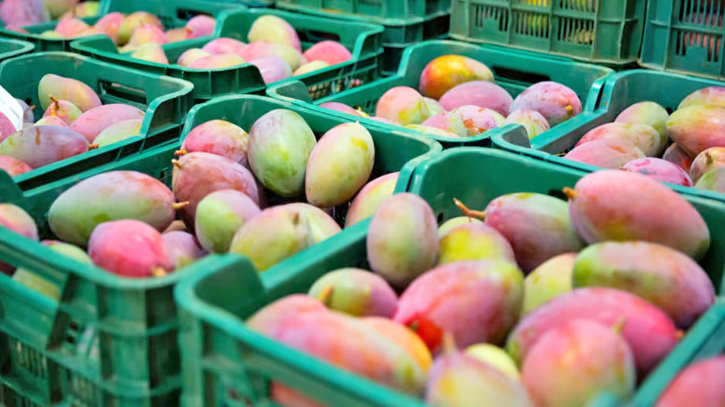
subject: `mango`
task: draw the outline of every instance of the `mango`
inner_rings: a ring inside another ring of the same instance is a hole
[[[0,20],[7,26],[25,26],[43,23],[49,21],[50,17],[45,7],[43,0],[3,0],[0,4]]]
[[[633,105],[624,110],[616,117],[615,122],[622,123],[641,124],[648,125],[655,129],[660,134],[660,146],[664,147],[668,141],[667,128],[667,122],[669,118],[669,113],[661,106],[655,102],[645,101]]]
[[[522,381],[536,406],[543,407],[558,407],[562,406],[585,407],[594,401],[599,395],[606,392],[622,399],[627,399],[633,395],[636,382],[636,374],[632,352],[629,348],[626,341],[611,328],[592,321],[574,319],[549,330],[531,349],[522,367]]]
[[[440,407],[497,407],[501,406],[514,407],[534,407],[523,385],[517,380],[513,379],[492,366],[462,352],[455,352],[441,357],[436,360],[431,370],[426,392],[425,400],[428,405]]]
[[[573,272],[573,287],[600,286],[615,288],[633,293],[657,306],[668,314],[679,328],[688,329],[715,301],[715,291],[713,285],[705,271],[694,261],[682,253],[663,245],[639,241],[628,242],[606,242],[592,245],[582,251],[576,259]]]
[[[473,105],[483,108],[488,108],[493,110],[502,115],[507,115],[513,100],[510,94],[503,88],[491,82],[483,81],[471,81],[457,86],[449,90],[441,97],[439,101],[442,107],[449,111],[462,106]]]
[[[310,313],[327,312],[326,307],[318,300],[303,294],[293,294],[274,301],[260,309],[245,321],[248,327],[254,331],[261,332],[269,336],[274,337],[289,323],[294,323],[296,317],[304,313]]]
[[[412,282],[400,297],[394,320],[412,329],[422,338],[434,355],[441,350],[444,333],[450,333],[458,346],[464,347],[483,342],[497,344],[504,340],[519,318],[523,296],[523,273],[512,262],[493,260],[461,261],[440,266],[424,274]]]
[[[372,316],[362,318],[361,322],[365,325],[371,328],[383,337],[396,344],[405,351],[410,354],[426,376],[432,364],[432,357],[427,347],[417,334],[408,328],[388,318]]]
[[[622,171],[606,170],[586,175],[578,181],[574,190],[566,189],[565,193],[569,196],[569,206],[571,219],[575,229],[584,240],[591,244],[603,241],[617,241],[640,240],[662,244],[680,251],[697,260],[703,257],[710,247],[710,233],[704,220],[694,207],[681,196],[666,186],[641,174]]]
[[[12,177],[14,177],[33,170],[33,168],[23,162],[12,157],[6,156],[0,156],[0,169],[8,173]]]
[[[4,114],[0,112],[0,143],[13,134],[17,132],[15,126],[11,120]]]
[[[576,145],[576,147],[595,140],[611,140],[626,141],[638,147],[646,156],[650,157],[659,156],[664,149],[664,145],[658,132],[652,127],[648,125],[625,123],[608,123],[597,127],[585,134]]]
[[[563,158],[603,168],[616,169],[623,167],[627,163],[636,159],[645,158],[645,154],[637,147],[633,144],[627,141],[621,140],[611,140],[602,139],[587,142],[577,146],[566,154]]]
[[[581,113],[582,109],[582,105],[580,99],[574,91],[566,86],[555,82],[546,81],[537,83],[533,85],[517,96],[511,105],[510,110],[512,112],[521,109],[529,109],[537,111],[545,117],[551,127],[555,126]],[[507,114],[509,111],[499,113]]]
[[[139,135],[143,123],[143,119],[132,119],[115,123],[105,129],[94,139],[94,143],[100,147],[108,145]]]
[[[250,64],[254,65],[258,68],[263,79],[266,84],[272,83],[286,79],[292,76],[292,70],[287,62],[279,57],[273,56],[258,59],[250,61]]]
[[[175,29],[170,29],[165,32],[167,43],[174,43],[183,41],[187,40],[187,30],[184,28],[177,28]]]
[[[392,318],[398,301],[397,295],[384,279],[377,275],[365,270],[353,268],[344,268],[327,273],[315,281],[309,290],[308,295],[321,301],[327,308],[354,316],[360,317],[365,316],[376,316],[388,318]]]
[[[335,220],[326,212],[312,205],[304,203],[292,203],[285,206],[289,209],[293,209],[300,212],[303,217],[305,217],[310,229],[312,236],[313,244],[319,243],[335,235],[341,231],[341,228]]]
[[[710,170],[705,173],[698,181],[694,186],[698,189],[712,191],[725,194],[725,167],[718,167]]]
[[[212,55],[230,53],[238,54],[248,45],[236,39],[223,37],[221,38],[216,38],[210,41],[204,45],[201,49]]]
[[[327,40],[316,43],[306,50],[303,55],[308,61],[322,61],[331,66],[346,62],[352,59],[352,53],[343,45],[336,41]]]
[[[490,109],[480,107],[471,105],[467,105],[454,108],[451,113],[453,113],[461,116],[469,137],[473,137],[494,128],[502,126],[504,124],[505,118],[498,113]]]
[[[725,107],[721,107],[712,105],[692,105],[677,110],[670,117],[667,124],[668,134],[670,138],[691,157],[695,157],[703,151],[713,147],[720,147],[725,146]]]
[[[37,121],[34,126],[58,126],[67,128],[71,128],[67,123],[60,118],[56,116],[47,116]],[[33,127],[33,125],[29,124],[26,126],[24,126],[24,129],[28,127]]]
[[[49,14],[50,19],[56,19],[68,12],[72,10],[79,1],[80,0],[44,0],[45,8]]]
[[[421,124],[430,117],[427,105],[423,98],[415,89],[404,86],[397,86],[385,92],[378,101],[376,108],[375,116],[384,118],[404,125],[415,124]]]
[[[46,296],[57,301],[61,296],[60,287],[54,283],[28,269],[18,268],[13,274],[13,280]],[[42,244],[62,256],[70,258],[80,263],[87,264],[92,264],[91,258],[87,255],[85,251],[73,245],[57,241],[45,240]],[[63,278],[59,274],[58,278]]]
[[[693,160],[689,155],[676,144],[671,144],[667,149],[663,155],[663,159],[671,162],[678,165],[686,171],[690,171]]]
[[[251,172],[241,164],[220,156],[203,152],[195,152],[183,155],[178,161],[174,161],[174,168],[172,178],[172,188],[175,198],[180,202],[189,201],[189,205],[182,208],[180,214],[187,225],[193,225],[195,219],[197,206],[201,200],[211,193],[219,190],[232,189],[245,193],[257,206],[264,199],[263,190],[259,188]]]
[[[520,380],[520,373],[513,359],[502,349],[496,346],[486,343],[482,343],[469,346],[465,351],[465,354],[483,362],[490,366],[495,368],[515,380]]]
[[[725,87],[715,86],[711,86],[693,92],[683,99],[678,107],[678,110],[687,107],[699,105],[713,105],[723,107],[725,108]],[[703,23],[701,21],[697,23]]]
[[[395,194],[380,206],[370,222],[366,244],[368,261],[373,271],[380,275],[394,286],[405,286],[417,277],[434,266],[438,253],[437,228],[435,215],[429,205],[421,197],[408,193]]]
[[[95,23],[93,27],[103,33],[109,36],[116,43],[118,40],[118,33],[121,25],[125,17],[122,13],[118,12],[111,12],[102,17]]]
[[[191,61],[188,66],[189,68],[198,69],[215,69],[230,68],[244,64],[246,61],[235,54],[231,54],[223,54],[213,55]]]
[[[446,55],[434,59],[426,65],[421,74],[420,79],[420,90],[423,95],[435,99],[440,99],[447,91],[467,82],[479,80],[493,82],[494,78],[493,72],[484,64],[471,58],[458,55]]]
[[[140,278],[161,277],[173,270],[174,266],[168,253],[161,234],[151,226],[141,221],[130,219],[126,219],[102,223],[93,230],[88,243],[88,254],[95,265],[121,277],[134,278]]]
[[[212,54],[202,49],[196,48],[192,48],[183,52],[177,60],[177,64],[185,67],[189,67],[192,62],[211,56]]]
[[[61,18],[57,25],[56,24],[55,32],[64,38],[70,38],[77,37],[81,33],[88,29],[89,25],[82,20],[81,19],[67,16],[62,18]]]
[[[59,33],[55,31],[49,30],[40,34],[41,37],[51,39],[61,39],[65,38]]]
[[[313,61],[302,65],[297,69],[293,72],[292,76],[298,76],[306,74],[317,71],[323,69],[328,68],[330,65],[323,61]]]
[[[717,356],[696,361],[682,370],[666,388],[655,405],[655,407],[674,407],[685,406],[691,403],[700,406],[720,406],[725,405],[725,389],[719,385],[725,378],[725,356]]]
[[[694,183],[686,171],[677,165],[668,161],[662,159],[646,157],[630,161],[622,167],[623,170],[642,174],[660,182],[665,182],[677,185],[692,187]]]
[[[565,253],[550,259],[543,263],[526,276],[524,280],[524,291],[523,314],[527,314],[556,297],[572,290],[572,274],[575,261],[577,257],[577,253]]]
[[[38,85],[38,96],[42,109],[46,110],[53,102],[50,96],[51,94],[60,100],[65,100],[76,106],[83,112],[102,105],[99,97],[94,90],[84,83],[72,78],[66,78],[52,74],[48,74],[42,77]]]
[[[190,39],[197,38],[203,36],[208,36],[213,34],[216,26],[216,21],[213,17],[205,15],[198,15],[192,18],[186,23],[185,29],[187,33],[187,38]]]
[[[254,265],[260,273],[310,247],[314,244],[312,232],[307,217],[302,214],[300,210],[283,205],[266,209],[242,225],[233,238],[228,251],[246,256]]]
[[[478,219],[466,216],[461,216],[459,217],[452,218],[440,225],[438,230],[439,238],[444,236],[451,231],[457,227],[463,225],[473,223],[484,223]]]
[[[53,102],[46,110],[43,117],[52,116],[56,116],[62,120],[69,126],[83,113],[80,109],[70,102],[62,100],[59,100],[51,95],[49,96]]]
[[[84,247],[96,226],[104,222],[123,219],[133,219],[145,222],[160,231],[166,229],[174,219],[175,215],[174,197],[169,189],[163,183],[148,175],[133,171],[112,171],[99,174],[82,181],[60,194],[50,207],[48,214],[48,222],[53,233],[61,239]]]
[[[251,43],[239,52],[239,56],[243,58],[246,62],[268,57],[278,57],[286,61],[287,63],[293,71],[299,68],[304,63],[303,58],[301,53],[293,47],[283,44],[279,44],[263,42],[256,42]]]
[[[537,111],[529,109],[520,109],[511,112],[505,120],[504,124],[517,124],[521,125],[526,129],[529,140],[551,129],[550,126],[546,118]]]
[[[454,133],[435,127],[428,126],[422,125],[416,125],[411,124],[403,127],[420,132],[427,136],[443,137],[444,138],[460,139],[461,138],[458,134]]]
[[[319,105],[320,107],[340,112],[348,114],[359,117],[365,117],[365,114],[359,110],[357,110],[345,104],[337,102],[327,102]]]
[[[37,227],[34,220],[25,210],[18,206],[7,203],[0,203],[0,226],[33,240],[39,240]]]
[[[261,212],[258,205],[244,193],[236,190],[220,190],[211,193],[202,199],[197,207],[195,223],[195,231],[201,245],[207,251],[213,253],[226,253],[236,232],[247,222]]]
[[[438,264],[444,264],[467,260],[503,260],[511,262],[515,264],[516,260],[514,252],[510,244],[503,235],[493,228],[484,224],[468,223],[456,227],[440,238],[440,253]]]
[[[522,318],[508,338],[507,351],[519,364],[525,363],[529,353],[535,344],[549,331],[565,323],[579,319],[585,319],[620,329],[622,337],[627,341],[633,354],[638,373],[642,377],[654,368],[677,344],[679,337],[677,329],[671,319],[661,310],[647,301],[627,292],[609,288],[594,287],[576,289],[571,292],[563,294],[549,301]]]
[[[100,5],[99,1],[85,1],[76,5],[72,13],[76,16],[81,18],[86,17],[92,17],[97,15]]]
[[[143,60],[160,64],[169,64],[169,61],[164,51],[159,44],[153,42],[149,42],[138,46],[131,54],[131,58]]]
[[[162,28],[152,24],[146,24],[138,27],[133,31],[128,43],[124,48],[126,50],[131,51],[145,44],[152,43],[162,45],[167,43],[166,35]]]
[[[438,128],[455,134],[459,137],[467,137],[469,133],[468,129],[464,124],[463,118],[458,114],[446,112],[442,112],[430,117],[421,124],[423,125]]]
[[[345,227],[347,228],[372,216],[382,204],[385,201],[392,196],[399,177],[399,172],[395,172],[377,178],[369,182],[360,190],[351,203],[345,219]]]
[[[184,231],[176,231],[162,234],[162,238],[166,248],[167,253],[170,258],[175,270],[181,269],[192,263],[198,259],[204,257],[207,253],[200,245],[196,237]]]
[[[423,99],[426,104],[428,108],[429,114],[431,117],[436,115],[445,111],[438,101],[427,97],[423,97]]]
[[[224,120],[210,120],[195,127],[186,137],[182,145],[182,150],[186,152],[205,152],[222,156],[248,167],[247,154],[249,142],[249,135],[242,128]]]
[[[302,51],[299,38],[294,28],[288,23],[280,17],[269,15],[265,15],[256,19],[250,28],[247,36],[249,43],[260,41],[283,44],[290,46],[300,52]]]
[[[697,182],[705,172],[715,168],[725,166],[725,146],[723,147],[715,147],[705,150],[696,156],[692,163],[690,170],[690,174],[693,182]]]
[[[311,154],[317,143],[314,133],[301,116],[294,112],[284,109],[276,109],[265,114],[255,122],[249,134],[249,144],[248,157],[250,166],[259,181],[267,188],[284,197],[299,196],[305,189],[305,174]]]
[[[144,118],[145,112],[134,106],[119,103],[117,104],[109,104],[97,107],[86,111],[72,123],[71,129],[83,135],[90,143],[94,142],[95,138],[103,131],[115,123],[123,121]]]
[[[161,22],[156,16],[144,11],[137,11],[126,16],[120,25],[118,31],[118,45],[124,45],[128,43],[134,31],[139,27],[149,24],[163,30],[163,26]]]
[[[9,156],[24,162],[33,168],[37,168],[77,155],[88,151],[88,143],[82,135],[66,127],[54,126],[31,126],[21,130],[5,139],[0,145],[0,155]]]
[[[35,122],[33,108],[27,104],[24,100],[15,98],[17,99],[14,99],[18,102],[23,110],[23,122],[26,123],[33,123]]]

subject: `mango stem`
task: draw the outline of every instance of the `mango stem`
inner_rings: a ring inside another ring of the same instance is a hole
[[[459,200],[457,198],[453,198],[455,205],[462,211],[465,216],[472,218],[478,219],[485,222],[486,216],[484,211],[471,210],[464,204]]]
[[[174,166],[175,167],[180,170],[184,169],[183,168],[183,165],[177,160],[176,159],[172,159],[171,161]]]
[[[176,202],[172,204],[172,208],[175,210],[179,210],[184,208],[186,207],[191,203],[188,201],[185,201],[181,202]]]
[[[454,337],[450,332],[446,331],[443,335],[442,346],[443,354],[447,355],[455,353],[457,350]]]
[[[563,193],[571,200],[575,200],[576,199],[578,194],[577,193],[574,189],[568,187],[564,187],[563,189]]]
[[[161,267],[154,267],[151,271],[151,275],[158,278],[167,276],[169,274]]]
[[[566,106],[565,110],[567,114],[568,115],[572,115],[574,111],[574,109],[571,105],[567,105],[569,106]]]
[[[89,144],[88,147],[89,150],[98,149],[99,147],[99,145],[97,144]]]
[[[174,155],[177,156],[183,156],[187,154],[189,152],[185,149],[181,149],[174,152]]]
[[[326,306],[329,306],[331,301],[334,290],[334,287],[330,285],[323,288],[317,298]]]

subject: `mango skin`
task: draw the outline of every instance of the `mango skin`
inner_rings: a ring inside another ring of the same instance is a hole
[[[545,117],[551,127],[553,127],[581,113],[582,111],[582,105],[580,99],[574,91],[566,86],[555,82],[546,81],[537,83],[533,85],[517,96],[511,105],[509,111],[501,114],[507,114],[510,112],[521,109],[529,109],[537,111]]]
[[[372,316],[361,318],[361,322],[372,329],[386,339],[398,345],[405,351],[411,355],[421,369],[424,375],[427,375],[433,362],[430,352],[425,344],[418,335],[408,328],[388,318]]]
[[[510,94],[503,88],[493,83],[485,81],[471,81],[457,86],[449,90],[440,98],[439,102],[444,109],[450,111],[462,106],[473,105],[482,108],[488,108],[493,110],[502,115],[507,115],[513,100]]]
[[[240,127],[223,120],[211,120],[197,126],[187,135],[182,144],[182,150],[189,152],[206,152],[222,156],[239,163],[248,168],[247,152],[249,147],[249,136],[247,132]]]
[[[250,61],[250,63],[258,68],[263,79],[266,84],[277,82],[291,77],[293,72],[289,65],[281,57],[271,56]]]
[[[159,44],[153,42],[149,42],[141,45],[134,49],[130,56],[133,58],[166,65],[170,63],[164,51]]]
[[[467,130],[467,135],[470,137],[476,136],[489,130],[504,125],[505,118],[496,112],[489,109],[471,105],[466,105],[455,108],[451,113],[460,115]]]
[[[521,125],[526,129],[529,140],[551,129],[550,126],[545,117],[535,110],[527,109],[520,109],[511,112],[506,119],[505,124],[517,124]]]
[[[365,270],[353,268],[343,268],[327,273],[315,281],[309,290],[308,295],[319,300],[325,304],[327,308],[353,316],[376,316],[388,318],[392,318],[398,301],[397,295],[384,279],[377,275]]]
[[[526,276],[524,280],[524,291],[523,314],[527,314],[556,297],[565,293],[572,291],[572,276],[574,264],[577,257],[577,253],[566,253],[558,256],[554,257],[543,263]]]
[[[528,273],[546,261],[558,255],[569,252],[577,252],[584,247],[584,243],[577,235],[570,220],[568,206],[565,201],[547,195],[528,193],[516,193],[501,196],[490,202],[485,211],[486,215],[485,224],[495,229],[510,243],[515,255],[517,262],[524,272]]]
[[[175,231],[162,234],[162,238],[164,242],[168,256],[169,256],[174,266],[174,270],[182,269],[197,260],[205,256],[207,253],[200,245],[196,237],[184,231]]]
[[[173,194],[163,183],[148,175],[133,171],[114,171],[99,174],[78,183],[61,194],[52,204],[48,213],[49,225],[54,234],[63,240],[81,246],[85,246],[93,230],[100,224],[104,222],[123,219],[133,219],[145,222],[160,231],[166,229],[174,219],[175,211],[173,207],[174,199]]]
[[[118,44],[121,45],[128,43],[135,29],[144,25],[150,24],[160,29],[164,29],[161,21],[156,16],[144,11],[137,11],[126,16],[119,26],[118,33]]]
[[[682,252],[697,260],[703,257],[710,247],[710,232],[704,220],[694,207],[681,196],[666,186],[641,174],[614,170],[604,170],[587,175],[578,181],[575,188],[574,198],[569,201],[570,214],[575,230],[587,242],[591,244],[606,241],[642,240],[666,245]]]
[[[290,46],[300,52],[302,51],[299,38],[294,28],[282,18],[270,15],[265,15],[256,19],[250,28],[247,37],[250,43],[261,41],[283,44]]]
[[[94,143],[101,147],[115,143],[139,135],[143,123],[143,119],[133,119],[116,122],[104,130],[94,139]]]
[[[336,102],[327,102],[319,105],[320,107],[348,114],[359,117],[365,117],[364,113],[349,106],[342,103]]]
[[[216,19],[210,16],[204,15],[203,14],[192,17],[187,23],[185,27],[187,32],[187,38],[191,39],[196,38],[203,36],[212,35],[216,26]]]
[[[691,171],[691,166],[693,162],[693,158],[691,157],[675,143],[671,145],[666,150],[662,158],[667,161],[674,163],[682,168],[687,171]]]
[[[697,155],[693,161],[690,170],[690,174],[693,182],[697,182],[705,172],[715,168],[725,166],[725,146],[721,147],[714,147],[706,150]]]
[[[510,355],[520,364],[525,362],[532,347],[550,330],[567,322],[578,319],[585,319],[600,323],[606,326],[621,328],[621,334],[632,350],[638,374],[642,377],[652,370],[677,344],[679,337],[677,328],[667,314],[645,300],[627,292],[602,287],[580,288],[556,297],[524,317],[509,335],[506,348]]]
[[[664,145],[658,132],[651,126],[642,124],[620,123],[607,123],[591,130],[580,139],[576,146],[580,146],[586,143],[596,140],[618,140],[628,142],[639,148],[646,156],[650,157],[659,156],[664,149]]]
[[[677,110],[687,107],[699,105],[713,105],[725,107],[725,87],[711,86],[695,91],[682,100]]]
[[[720,406],[725,405],[725,390],[719,384],[725,380],[725,356],[709,357],[696,362],[688,366],[678,374],[661,395],[654,407],[674,407],[685,406],[689,404],[701,406]]]
[[[138,119],[144,119],[145,112],[133,106],[122,104],[108,104],[86,111],[72,123],[71,129],[85,136],[89,143],[93,143],[96,137],[104,130],[114,124],[122,121]]]
[[[78,107],[81,111],[85,112],[91,109],[102,105],[101,100],[94,90],[84,83],[72,78],[67,78],[52,74],[48,74],[42,77],[38,85],[38,99],[43,110],[46,110],[52,101],[48,95],[52,95],[58,99],[68,101]]]
[[[301,65],[298,69],[293,72],[292,76],[298,76],[306,74],[329,67],[330,65],[325,62],[321,61],[312,61],[305,64]]]
[[[245,43],[235,39],[223,37],[219,38],[216,38],[210,41],[201,48],[204,51],[211,55],[216,54],[232,53],[237,54],[248,45]]]
[[[290,69],[293,71],[299,68],[303,64],[304,59],[301,53],[288,45],[264,42],[252,42],[237,54],[246,61],[252,61],[270,57],[277,57],[282,59],[288,64]]]
[[[725,194],[725,167],[717,167],[706,172],[698,181],[695,186],[698,189],[712,191],[720,193]]]
[[[397,86],[385,92],[378,101],[376,108],[375,116],[390,120],[404,125],[415,124],[421,124],[431,116],[427,104],[421,95],[413,88],[402,86]]]
[[[485,363],[490,366],[495,368],[515,380],[520,380],[520,373],[513,359],[501,348],[491,344],[485,343],[470,346],[466,348],[465,353],[470,356]]]
[[[25,210],[18,206],[6,203],[0,203],[0,226],[33,240],[39,240],[37,227],[34,220]]]
[[[428,126],[424,125],[416,125],[412,124],[404,126],[406,128],[417,131],[421,133],[425,136],[431,136],[449,138],[458,139],[462,138],[458,134],[454,133],[435,127]]]
[[[339,42],[327,40],[316,43],[306,50],[302,55],[309,61],[322,61],[326,63],[330,66],[335,65],[349,61],[352,57],[352,55],[348,49]]]
[[[184,67],[188,67],[195,61],[211,56],[212,54],[205,50],[197,48],[192,48],[183,52],[177,60],[177,64]]]
[[[440,266],[424,274],[411,283],[401,296],[393,319],[415,331],[424,341],[433,354],[442,350],[443,337],[446,332],[451,334],[457,346],[465,347],[482,342],[497,344],[504,340],[520,316],[523,294],[523,273],[514,264],[504,261],[462,261]]]
[[[707,274],[697,263],[687,256],[666,246],[639,241],[629,242],[605,242],[589,246],[579,254],[574,265],[572,282],[574,287],[599,286],[615,288],[633,293],[657,306],[668,314],[679,328],[688,329],[715,301],[715,289]]]
[[[310,228],[312,235],[313,244],[317,244],[339,233],[342,229],[335,220],[326,212],[321,209],[309,204],[303,203],[292,203],[285,206],[289,209],[298,211],[306,220]]]
[[[23,162],[12,157],[6,156],[0,156],[0,170],[7,172],[11,177],[14,177],[33,170],[33,168]]]
[[[505,260],[510,262],[516,264],[516,259],[514,251],[511,245],[499,231],[485,224],[469,223],[456,227],[440,238],[440,253],[438,263],[439,265],[468,260]]]
[[[436,58],[427,64],[423,70],[420,77],[420,90],[423,95],[435,99],[439,99],[449,90],[463,83],[478,80],[493,82],[494,78],[493,72],[483,63],[468,57],[457,55],[447,55]]]
[[[712,105],[694,105],[679,109],[672,114],[669,119],[667,125],[669,137],[691,157],[695,157],[703,151],[713,147],[718,147],[725,146],[725,108]]]
[[[203,69],[201,70],[230,68],[244,64],[246,61],[235,54],[231,54],[222,54],[212,55],[194,60],[188,63],[188,67],[194,69]]]
[[[26,123],[33,123],[35,122],[33,109],[30,108],[30,107],[24,100],[16,98],[15,100],[19,103],[22,108],[24,113],[23,118],[23,122]]]
[[[438,101],[424,96],[423,99],[424,100],[429,111],[429,116],[431,117],[440,113],[445,112],[445,111]]]
[[[66,122],[56,116],[47,116],[37,121],[34,126],[57,126],[70,128],[69,127]],[[24,129],[28,127],[32,127],[32,124],[28,124],[27,126],[24,126]]]
[[[12,279],[54,300],[59,300],[61,295],[60,288],[55,284],[27,269],[19,268],[13,273]],[[46,240],[41,243],[62,256],[67,257],[84,264],[92,264],[92,261],[85,251],[73,245],[56,241]]]
[[[660,134],[660,146],[664,147],[668,141],[667,130],[667,122],[669,118],[669,113],[661,106],[654,102],[646,101],[632,105],[623,111],[616,117],[615,122],[622,123],[642,124],[651,126]]]
[[[234,236],[229,247],[230,252],[247,256],[260,273],[310,247],[314,244],[313,234],[307,218],[299,209],[283,205],[266,209],[259,214],[253,217],[240,228]]]
[[[119,12],[111,12],[102,17],[94,24],[94,28],[111,37],[114,43],[117,43],[118,39],[118,32],[124,18],[123,14]]]
[[[395,194],[383,203],[373,217],[369,225],[366,245],[368,261],[373,270],[395,286],[404,286],[434,266],[438,253],[437,226],[435,216],[431,208],[422,198],[409,193]]]
[[[206,250],[213,253],[226,253],[236,232],[247,222],[261,212],[259,206],[249,197],[241,191],[227,189],[213,192],[204,197],[197,207],[194,229],[201,245]]]
[[[66,127],[43,125],[26,127],[5,139],[0,145],[0,155],[9,156],[24,162],[33,168],[39,168],[88,151],[88,144],[86,139],[80,134]]]
[[[442,407],[497,407],[501,406],[514,407],[535,407],[523,386],[519,381],[507,376],[494,367],[461,352],[456,352],[439,357],[435,362],[431,370],[427,388],[425,400],[428,405]]]
[[[392,196],[399,177],[399,171],[381,176],[369,182],[360,190],[351,203],[345,218],[345,228],[349,227],[374,215],[374,214],[383,202]]]
[[[642,174],[660,182],[664,182],[689,187],[693,186],[693,181],[685,170],[677,165],[666,160],[648,157],[634,160],[627,163],[622,167],[623,170]]]
[[[443,237],[449,232],[459,226],[471,223],[484,223],[477,219],[464,216],[459,217],[451,218],[439,226],[438,233],[439,237]]]
[[[71,103],[67,101],[61,100],[57,100],[52,103],[45,112],[43,117],[52,116],[56,116],[63,120],[66,124],[70,126],[82,113],[80,109]]]
[[[582,320],[574,320],[551,329],[532,347],[522,367],[522,381],[536,405],[542,407],[586,406],[602,393],[606,392],[627,400],[635,392],[636,374],[632,353],[625,340],[610,328],[592,321]]]
[[[430,117],[421,125],[434,127],[453,133],[460,137],[467,137],[469,133],[465,125],[462,117],[456,114],[447,112],[442,112]]]
[[[255,122],[249,133],[249,144],[248,157],[250,166],[259,181],[267,188],[284,197],[299,196],[305,189],[305,173],[311,154],[317,143],[314,133],[301,116],[294,112],[284,109],[276,109],[265,114]]]
[[[308,202],[316,206],[326,208],[342,204],[353,198],[369,179],[373,168],[375,157],[375,146],[370,132],[358,123],[346,123],[334,127],[322,136],[309,157],[305,174],[305,191]]]

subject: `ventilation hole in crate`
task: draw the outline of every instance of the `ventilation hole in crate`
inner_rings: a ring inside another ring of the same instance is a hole
[[[19,394],[15,394],[15,404],[13,404],[17,407],[42,407],[42,406],[33,402],[29,399]]]
[[[497,22],[499,32],[508,30],[508,21],[509,17],[508,10],[503,9],[498,7],[494,7],[486,5],[473,5],[474,22],[474,26],[481,29],[485,24],[489,24],[492,22]]]
[[[72,401],[71,405],[76,406],[96,406],[96,386],[89,381],[69,371],[69,390]]]
[[[514,30],[516,34],[524,35],[543,38],[549,38],[549,29],[550,25],[549,16],[545,14],[529,12],[516,12],[516,20],[514,24]]]
[[[707,62],[720,62],[720,53],[722,49],[722,36],[716,35],[704,34],[687,31],[676,31],[675,51],[676,55],[685,56],[689,54],[698,53],[705,56]]]
[[[548,195],[565,201],[568,201],[568,197],[564,194],[563,190],[557,189],[552,189],[548,191]]]
[[[439,213],[437,216],[437,223],[440,224],[442,223],[444,219],[444,215],[443,213]]]
[[[588,12],[595,12],[596,8],[597,0],[559,0],[559,8],[566,10]]]
[[[166,185],[171,185],[172,181],[172,171],[169,167],[165,169],[161,170],[159,174],[158,175],[158,179]]]
[[[679,4],[680,7],[677,10],[677,16],[678,22],[690,23],[708,27],[719,26],[723,25],[722,17],[725,10],[725,5],[720,1],[684,0],[683,0]]]
[[[13,354],[11,358],[17,365],[17,367],[30,374],[36,377],[43,379],[48,377],[47,361],[41,352],[16,340],[11,338],[9,340],[10,349]]]
[[[581,45],[591,45],[594,40],[594,22],[589,20],[566,18],[561,18],[557,37],[559,41],[564,42]]]

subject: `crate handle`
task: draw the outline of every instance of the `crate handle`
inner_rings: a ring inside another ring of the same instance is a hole
[[[518,82],[530,84],[552,80],[550,76],[534,72],[529,72],[521,70],[504,67],[496,65],[492,65],[491,68],[497,77],[505,78],[511,80]]]

